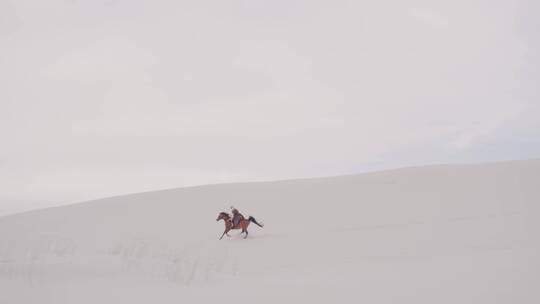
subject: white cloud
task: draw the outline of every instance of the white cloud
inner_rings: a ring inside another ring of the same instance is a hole
[[[539,135],[536,114],[538,96],[538,37],[534,22],[540,17],[529,9],[530,1],[503,1],[488,3],[481,1],[404,2],[397,1],[332,2],[295,1],[208,3],[193,1],[170,2],[120,1],[62,2],[18,1],[6,6],[0,36],[0,79],[5,87],[0,91],[0,135],[2,139],[0,182],[6,186],[1,195],[12,198],[40,198],[61,201],[201,183],[354,173],[362,164],[407,165],[423,159],[405,151],[421,155],[429,162],[466,161],[469,154],[488,143],[511,140],[528,141]]]

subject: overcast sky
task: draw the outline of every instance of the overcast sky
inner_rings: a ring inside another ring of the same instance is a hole
[[[436,163],[475,162],[540,157],[540,0],[381,0],[355,1],[271,0],[168,1],[98,0],[0,0],[0,213],[23,204],[35,206],[73,202],[119,194],[210,183],[279,179],[356,173],[387,168]]]

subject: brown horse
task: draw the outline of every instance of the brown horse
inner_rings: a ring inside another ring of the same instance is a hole
[[[237,226],[233,227],[233,225],[231,217],[228,213],[224,212],[220,212],[218,216],[216,220],[216,221],[223,220],[224,220],[225,225],[225,229],[222,235],[219,239],[221,240],[225,234],[229,237],[231,236],[227,233],[231,230],[236,229],[242,229],[242,233],[240,234],[245,233],[244,239],[247,238],[248,234],[248,230],[247,229],[251,222],[255,223],[257,225],[262,228],[264,226],[263,225],[257,222],[255,218],[251,216],[247,219],[242,219]]]

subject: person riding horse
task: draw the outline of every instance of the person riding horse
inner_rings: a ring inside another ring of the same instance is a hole
[[[233,227],[237,227],[240,222],[246,218],[235,208],[231,206],[233,217],[232,219]]]
[[[249,216],[247,219],[235,208],[231,206],[233,216],[232,220],[230,215],[226,212],[220,212],[216,220],[217,221],[223,220],[225,225],[225,229],[220,238],[219,237],[220,241],[226,234],[229,238],[231,236],[227,233],[233,229],[240,229],[242,230],[241,234],[245,233],[244,239],[248,237],[248,226],[253,223],[262,228],[263,224],[258,222],[253,216]]]

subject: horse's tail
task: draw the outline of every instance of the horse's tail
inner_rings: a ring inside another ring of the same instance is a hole
[[[254,217],[250,216],[249,216],[248,220],[254,223],[260,227],[261,227],[261,228],[265,225],[263,224],[258,223]]]

